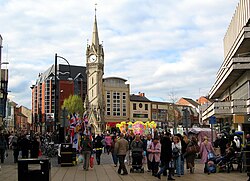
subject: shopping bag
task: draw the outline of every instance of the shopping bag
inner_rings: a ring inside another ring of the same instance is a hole
[[[170,162],[169,160],[168,168],[171,169],[175,168],[174,161],[172,159]]]
[[[90,157],[90,167],[93,168],[94,164],[94,156],[92,154]]]
[[[77,159],[78,163],[83,163],[83,155],[80,154],[78,157],[78,161]]]
[[[42,156],[42,152],[39,148],[38,155],[40,158]]]

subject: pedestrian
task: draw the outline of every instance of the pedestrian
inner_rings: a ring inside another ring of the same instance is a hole
[[[38,158],[40,146],[39,137],[38,136],[34,136],[32,140],[31,139],[31,144],[30,157],[33,158]]]
[[[131,143],[132,160],[132,167],[138,169],[140,169],[142,167],[143,151],[143,143],[140,138],[140,135],[136,135],[134,140]]]
[[[115,135],[112,139],[111,146],[111,150],[110,151],[112,155],[113,162],[115,167],[117,167],[118,159],[116,153],[114,152],[115,146],[116,141],[117,143],[117,138]]]
[[[204,141],[201,143],[200,148],[200,153],[199,151],[201,158],[201,163],[205,164],[204,167],[204,173],[206,173],[210,174],[207,168],[208,165],[207,164],[209,160],[208,159],[208,153],[210,152],[214,153],[214,149],[210,141],[208,141],[208,137],[206,136],[204,136]]]
[[[5,153],[7,150],[7,142],[2,132],[0,135],[0,153],[1,163],[4,163],[5,155],[7,153]]]
[[[101,136],[98,134],[95,139],[94,142],[94,147],[96,151],[96,160],[98,165],[100,165],[102,151],[103,147],[102,140]]]
[[[161,146],[160,141],[159,143],[159,139],[156,135],[153,140],[153,141],[149,147],[148,151],[149,153],[149,159],[151,163],[152,172],[152,176],[157,176],[159,164],[160,162]]]
[[[179,137],[178,136],[174,136],[173,138],[172,147],[172,151],[175,164],[177,176],[180,177],[181,175],[181,152],[182,148],[181,145],[181,141]]]
[[[170,139],[170,133],[165,133],[162,138],[160,142],[161,144],[161,150],[160,161],[161,159],[160,171],[156,174],[157,178],[161,179],[161,174],[165,172],[166,172],[167,168],[169,170],[168,175],[168,180],[175,180],[172,176],[173,168],[171,168],[169,167],[169,163],[172,159],[172,143]]]
[[[13,151],[14,163],[17,163],[18,159],[19,151],[18,142],[18,138],[16,134],[14,132],[13,137],[11,142],[11,146]]]
[[[108,132],[106,136],[105,135],[105,140],[106,150],[109,156],[111,146],[112,138]]]
[[[194,163],[196,156],[196,155],[199,151],[199,149],[198,150],[192,149],[188,149],[191,148],[199,148],[198,144],[197,140],[195,136],[192,136],[190,141],[188,142],[187,146],[187,150],[185,156],[187,164],[187,169],[190,169],[190,173],[194,173],[195,165],[195,161]],[[188,150],[192,150],[193,151],[188,151]]]
[[[25,134],[24,133],[21,137],[21,139],[19,143],[21,152],[22,152],[22,158],[28,158],[29,156],[29,154],[30,142]]]
[[[124,134],[122,133],[120,134],[120,138],[115,144],[115,149],[114,151],[115,153],[118,157],[119,163],[118,174],[125,175],[127,175],[128,174],[124,161],[127,153],[129,149],[129,145],[127,140],[125,139],[124,138]],[[123,171],[123,173],[120,172]]]
[[[91,153],[93,150],[93,146],[92,142],[89,137],[89,135],[84,135],[81,142],[82,151],[84,160],[83,169],[87,171],[88,171],[90,160]]]
[[[153,135],[149,134],[147,136],[147,147],[146,151],[147,165],[148,170],[146,171],[151,172],[152,168],[151,165],[152,165],[149,159],[149,154],[148,150],[152,142],[152,136]]]

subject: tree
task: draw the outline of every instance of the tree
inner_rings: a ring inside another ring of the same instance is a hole
[[[82,100],[80,96],[76,95],[71,95],[66,99],[65,99],[63,103],[62,108],[63,109],[65,108],[70,114],[77,113],[81,115],[83,115],[84,111],[83,101]]]

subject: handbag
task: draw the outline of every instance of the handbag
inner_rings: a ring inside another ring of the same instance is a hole
[[[188,146],[186,150],[187,153],[198,153],[200,149],[201,148],[197,145],[190,145],[192,146]]]
[[[207,157],[208,161],[211,160],[215,158],[215,154],[213,152],[209,151],[208,150],[206,146],[205,147],[206,149],[208,154]]]
[[[173,158],[177,158],[179,155],[179,149],[175,146],[172,151],[172,156]]]
[[[208,160],[211,160],[215,158],[215,156],[213,152],[208,152]]]

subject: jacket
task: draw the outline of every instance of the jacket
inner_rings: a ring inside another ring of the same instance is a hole
[[[126,155],[127,151],[129,150],[129,146],[128,141],[123,138],[122,138],[115,143],[115,148],[114,153],[117,155]]]
[[[143,152],[143,142],[141,141],[137,141],[133,140],[131,144],[131,151],[134,152]]]
[[[155,162],[160,162],[161,148],[161,144],[158,142],[155,146],[154,143],[152,142],[148,150],[147,150],[149,153],[149,159],[152,163],[153,159],[155,159]]]

